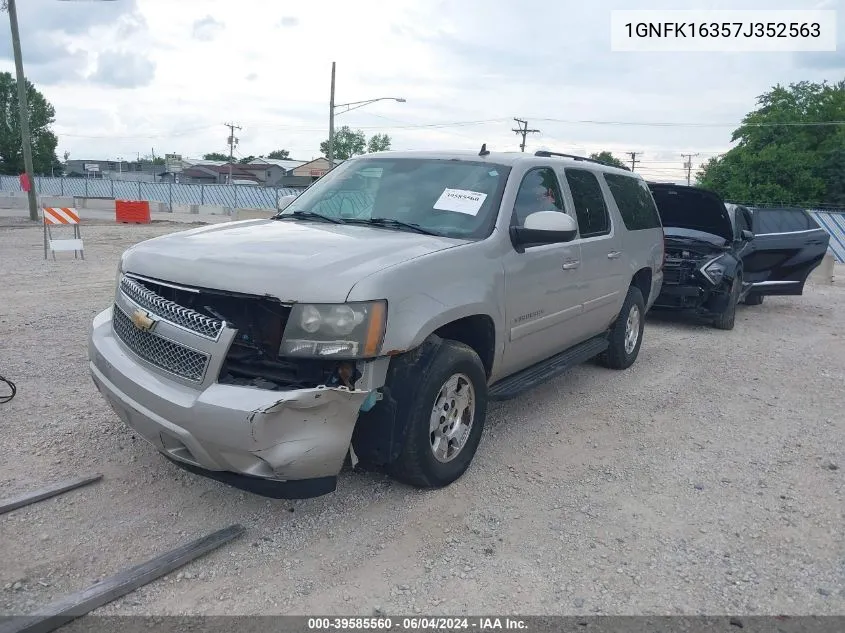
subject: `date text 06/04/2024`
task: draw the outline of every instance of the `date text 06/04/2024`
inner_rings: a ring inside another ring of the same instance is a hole
[[[335,630],[411,631],[513,630],[527,630],[527,625],[525,621],[517,618],[503,617],[476,617],[472,618],[462,617],[430,617],[420,616],[396,619],[385,617],[354,617],[308,618],[308,629],[328,631]]]

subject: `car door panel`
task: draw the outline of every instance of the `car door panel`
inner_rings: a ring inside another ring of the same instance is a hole
[[[573,345],[582,335],[582,276],[584,267],[580,243],[574,240],[566,243],[547,244],[509,251],[504,258],[506,309],[508,340],[502,359],[504,373],[509,374],[539,362]],[[526,173],[520,186],[510,224],[520,226],[531,212],[552,210],[566,213],[559,183],[551,167],[533,168]]]
[[[754,237],[741,252],[745,281],[751,283],[753,292],[762,295],[801,295],[808,276],[821,262],[827,250],[830,238],[827,232],[817,226],[813,220],[801,209],[754,209],[753,216]],[[775,218],[762,218],[763,214],[779,214],[784,218],[779,221]],[[771,230],[779,228],[795,228],[799,230]]]
[[[620,289],[625,275],[622,238],[611,218],[609,206],[601,183],[594,173],[585,169],[568,167],[559,171],[569,207],[574,209],[579,226],[579,235],[581,247],[583,295],[580,300],[583,304],[581,336],[587,338],[604,332],[616,317],[621,302]]]

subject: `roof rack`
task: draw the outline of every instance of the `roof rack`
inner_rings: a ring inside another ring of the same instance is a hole
[[[535,157],[563,157],[570,158],[575,160],[589,162],[599,164],[606,166],[614,166],[605,162],[587,157],[579,156],[563,153],[554,152],[546,150],[540,150],[535,152]]]

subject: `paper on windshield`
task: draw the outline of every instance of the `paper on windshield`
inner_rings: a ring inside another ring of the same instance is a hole
[[[478,213],[488,194],[467,190],[446,188],[438,199],[434,205],[433,209],[462,213],[474,216]]]

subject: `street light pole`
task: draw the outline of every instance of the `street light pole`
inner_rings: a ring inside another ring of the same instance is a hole
[[[7,0],[7,6],[9,14],[16,73],[20,124],[22,145],[24,161],[24,168],[30,184],[28,194],[30,220],[38,221],[38,213],[35,188],[33,161],[29,122],[29,111],[27,98],[26,81],[23,69],[22,57],[16,10],[15,0]]]
[[[384,97],[341,104],[335,104],[335,77],[336,63],[332,62],[330,101],[329,133],[327,157],[329,164],[329,170],[333,169],[334,165],[334,132],[335,126],[334,121],[336,108],[347,108],[340,113],[356,109],[378,101],[388,100],[403,103],[407,102],[404,98],[394,97]]]
[[[334,168],[334,125],[335,103],[335,77],[336,63],[332,61],[332,64],[330,98],[330,117],[329,128],[328,151],[329,172]]]

